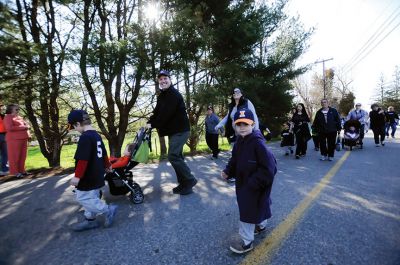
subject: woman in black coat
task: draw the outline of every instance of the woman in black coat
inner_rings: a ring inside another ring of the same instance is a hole
[[[293,115],[291,121],[294,125],[294,129],[293,130],[295,134],[296,138],[296,159],[300,159],[300,156],[305,156],[307,151],[307,143],[309,139],[310,141],[311,136],[309,128],[309,124],[310,120],[305,110],[304,104],[300,103],[297,106],[296,111]]]

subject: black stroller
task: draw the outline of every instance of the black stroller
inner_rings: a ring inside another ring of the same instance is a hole
[[[131,153],[131,158],[127,165],[123,168],[114,169],[111,173],[106,174],[105,179],[108,183],[110,190],[111,195],[124,195],[129,193],[129,198],[131,202],[135,204],[139,204],[143,202],[144,196],[141,188],[138,183],[133,181],[133,174],[130,170],[136,166],[139,162],[134,161],[135,156],[140,146],[146,141],[147,141],[151,151],[151,129],[146,129],[142,127],[137,133],[135,138],[133,142],[134,147]]]
[[[358,120],[349,120],[345,122],[343,126],[344,130],[344,134],[342,140],[342,148],[344,148],[344,146],[349,146],[350,150],[351,150],[356,146],[360,146],[362,149],[362,144],[360,140],[360,136],[361,124]],[[349,129],[354,126],[354,130]]]

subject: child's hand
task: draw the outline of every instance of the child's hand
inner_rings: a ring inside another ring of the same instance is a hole
[[[228,177],[228,175],[223,171],[221,171],[221,176],[223,179],[227,179]]]
[[[71,185],[73,186],[77,186],[80,180],[79,178],[75,177],[73,177],[70,182]]]

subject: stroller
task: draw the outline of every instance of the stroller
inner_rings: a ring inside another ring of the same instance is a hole
[[[133,181],[133,175],[130,170],[140,163],[134,160],[138,150],[141,145],[147,140],[149,148],[151,152],[151,129],[146,129],[142,127],[137,133],[135,138],[133,142],[134,147],[131,153],[131,159],[125,167],[121,168],[114,169],[111,173],[106,174],[105,179],[108,183],[110,190],[111,195],[124,195],[129,193],[129,198],[131,202],[135,204],[139,204],[143,202],[144,196],[141,188],[138,183]]]
[[[349,120],[345,122],[343,126],[344,130],[344,134],[342,140],[342,148],[343,150],[344,146],[349,146],[350,150],[354,149],[352,148],[358,145],[362,147],[362,143],[360,141],[360,135],[361,123],[357,120]],[[349,129],[354,126],[354,130]]]

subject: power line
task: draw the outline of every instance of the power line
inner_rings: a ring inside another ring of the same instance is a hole
[[[348,72],[349,71],[355,67],[358,64],[367,56],[380,44],[399,26],[400,26],[400,22],[393,27],[395,28],[393,28],[374,46],[369,50],[368,51],[364,56],[360,58],[348,68]]]
[[[378,27],[374,33],[355,54],[349,61],[345,64],[344,69],[350,69],[354,67],[352,65],[354,61],[358,60],[363,54],[373,43],[377,39],[383,34],[385,29],[389,27],[400,14],[400,12],[396,11],[400,9],[399,5],[392,14]],[[392,16],[395,15],[394,17]]]

